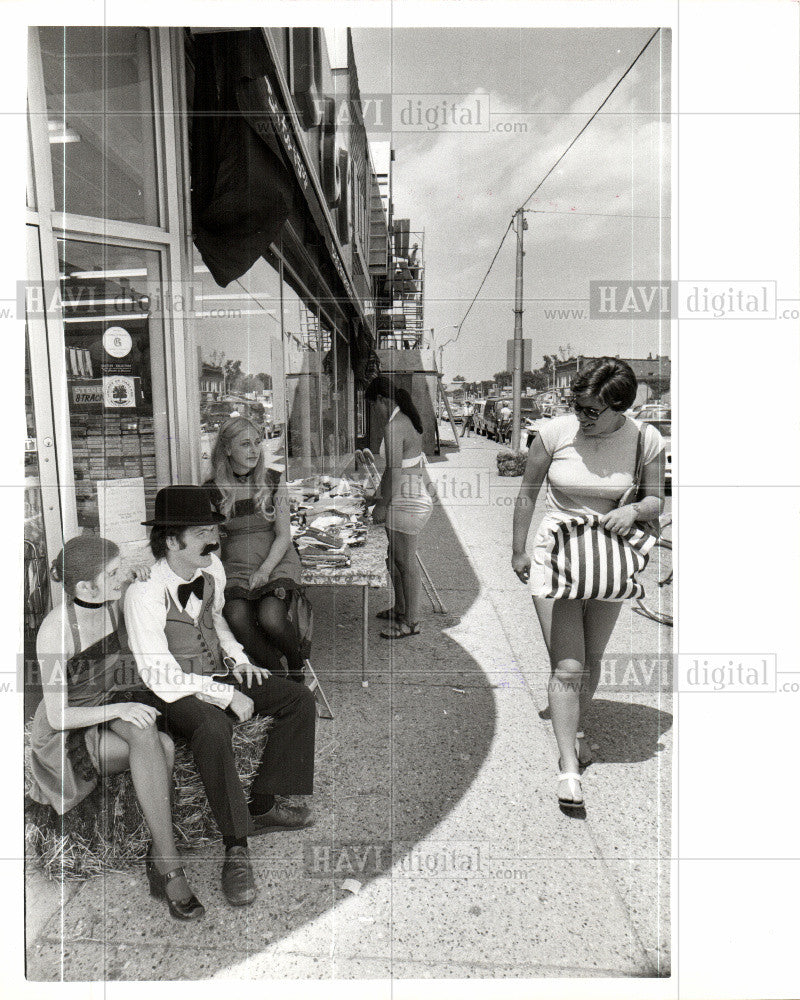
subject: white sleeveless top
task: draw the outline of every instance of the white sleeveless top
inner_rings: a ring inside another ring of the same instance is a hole
[[[402,468],[408,468],[423,467],[425,455],[421,452],[419,455],[402,459]],[[385,460],[385,441],[382,439],[379,451],[380,456]],[[396,406],[390,416],[387,425],[400,411],[399,406]]]

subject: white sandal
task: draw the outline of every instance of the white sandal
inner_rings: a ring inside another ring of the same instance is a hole
[[[584,801],[582,795],[581,779],[579,774],[572,772],[563,772],[558,774],[558,781],[566,780],[570,782],[570,787],[571,799],[566,799],[558,796],[559,805],[569,809],[579,809],[584,807]],[[575,798],[576,793],[582,796],[579,800]]]

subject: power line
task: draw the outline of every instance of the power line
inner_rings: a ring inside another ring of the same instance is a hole
[[[626,77],[661,29],[657,28],[595,111],[526,199],[520,208],[523,208],[537,192],[585,131]],[[466,312],[458,325],[457,334],[446,343],[454,343],[458,338],[464,323],[480,293],[498,256],[508,234],[514,224],[514,217],[512,217],[488,268]],[[567,214],[583,214],[587,215],[596,213],[563,213]],[[560,214],[555,212],[551,213],[542,212],[542,214]]]
[[[623,213],[607,213],[558,210],[527,209],[524,211],[539,214],[560,214],[582,216],[591,216],[630,219],[628,218],[661,220],[669,220],[670,216],[664,215],[631,214]]]
[[[585,131],[629,73],[661,29],[657,28],[653,33],[606,97],[544,176],[520,207],[524,207],[537,192]]]
[[[512,227],[514,221],[512,217],[489,266],[466,312],[458,325],[458,332],[448,343],[455,342],[460,335],[461,329],[467,317],[479,295],[482,288],[485,283],[498,256],[508,234]]]

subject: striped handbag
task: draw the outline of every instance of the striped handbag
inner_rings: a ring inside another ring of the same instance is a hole
[[[638,577],[647,564],[650,552],[656,540],[655,535],[636,527],[624,537],[601,526],[598,517],[584,518],[575,516],[554,524],[549,529],[543,543],[537,546],[544,569],[541,585],[534,592],[533,596],[548,598],[619,600],[644,596],[644,588]]]

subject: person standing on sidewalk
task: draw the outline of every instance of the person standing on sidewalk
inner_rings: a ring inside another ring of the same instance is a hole
[[[150,547],[156,559],[149,580],[133,583],[126,594],[124,610],[130,648],[143,681],[153,691],[153,703],[160,710],[159,724],[170,733],[188,740],[213,814],[222,835],[226,857],[222,869],[222,889],[230,905],[247,905],[256,899],[256,887],[248,852],[248,837],[279,828],[297,829],[314,823],[309,807],[294,809],[276,801],[275,795],[311,795],[313,784],[316,708],[313,693],[305,686],[271,675],[268,670],[251,664],[223,618],[225,571],[214,552],[219,549],[218,524],[225,519],[212,508],[209,489],[197,486],[169,486],[157,492],[154,518],[142,523],[151,526]],[[246,721],[254,714],[271,716],[274,720],[247,803],[236,767],[232,747],[233,723]]]
[[[409,393],[384,376],[379,376],[371,382],[366,391],[366,397],[373,405],[373,411],[384,426],[381,452],[385,460],[385,468],[373,511],[373,520],[375,524],[385,523],[388,541],[388,565],[394,590],[394,606],[381,612],[376,616],[392,623],[382,637],[391,640],[403,639],[420,634],[419,619],[420,570],[417,559],[417,538],[431,517],[433,502],[424,480],[425,457],[422,447],[422,421]]]
[[[472,399],[467,399],[464,405],[463,414],[463,425],[461,437],[469,436],[473,429],[474,409],[474,405]]]
[[[511,428],[511,423],[513,412],[507,400],[503,400],[499,413],[498,426],[498,440],[502,443],[508,439],[510,442]]]
[[[598,517],[606,530],[627,536],[638,523],[656,519],[663,509],[664,442],[656,428],[639,424],[624,413],[636,399],[637,381],[631,367],[618,359],[601,358],[581,370],[572,382],[572,413],[554,418],[543,427],[529,449],[525,472],[514,510],[512,568],[522,582],[531,584],[532,594],[546,589],[547,542],[556,526],[570,519]],[[584,806],[578,767],[588,762],[584,746],[583,722],[599,681],[602,657],[621,610],[621,599],[532,598],[550,658],[549,706],[559,753],[558,803],[569,809]],[[525,550],[536,498],[546,482],[545,514],[534,542],[533,561]],[[640,488],[641,501],[617,506],[634,484],[640,440],[642,465]]]

